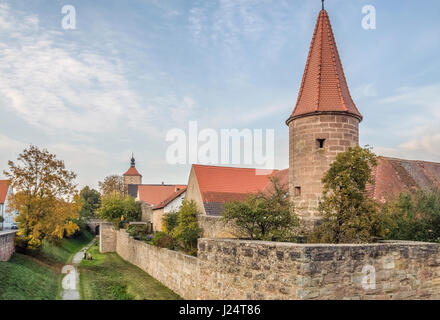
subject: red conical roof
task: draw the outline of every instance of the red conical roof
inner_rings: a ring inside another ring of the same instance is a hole
[[[127,176],[141,176],[135,167],[131,167],[122,175]]]
[[[351,97],[346,80],[328,15],[325,10],[321,10],[319,14],[311,44],[309,53],[296,105],[294,110],[287,123],[298,117],[320,112],[338,112],[351,114],[362,121],[362,116],[356,107]]]

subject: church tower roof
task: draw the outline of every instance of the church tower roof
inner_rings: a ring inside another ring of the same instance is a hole
[[[296,105],[292,114],[286,122],[288,123],[297,118],[318,113],[336,113],[349,114],[357,118],[361,121],[362,117],[351,97],[337,48],[334,36],[327,11],[323,9],[319,14],[313,36],[299,93]]]
[[[135,159],[133,154],[132,153],[132,157],[130,161],[130,167],[124,174],[124,176],[141,176],[139,172],[137,170],[135,166]]]

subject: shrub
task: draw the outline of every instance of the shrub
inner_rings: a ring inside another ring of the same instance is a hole
[[[169,235],[164,232],[158,232],[154,234],[152,240],[151,238],[151,243],[156,246],[163,248],[168,248],[166,249],[174,250],[175,248],[175,242],[173,238]]]
[[[149,240],[148,235],[152,234],[151,233],[150,227],[146,224],[131,224],[133,225],[129,225],[127,230],[128,234],[138,240]]]
[[[141,217],[141,208],[140,203],[136,202],[132,197],[128,196],[124,196],[118,193],[113,193],[102,198],[102,205],[97,212],[99,216],[103,219],[113,223],[116,228],[122,228],[126,223],[132,222],[139,221]]]
[[[177,241],[181,248],[187,253],[193,255],[197,255],[197,241],[201,234],[201,230],[199,227],[197,217],[197,207],[196,203],[192,200],[190,201],[184,200],[181,208],[178,213],[177,223],[177,227],[174,228],[172,235]]]
[[[163,226],[164,232],[165,232],[170,235],[177,226],[178,222],[178,212],[170,212],[166,214],[165,214],[163,218]]]
[[[324,186],[322,198],[320,202],[319,209],[322,217],[321,224],[315,228],[309,238],[310,242],[339,243],[359,243],[372,242],[375,238],[383,236],[384,232],[384,223],[379,211],[379,207],[377,203],[366,195],[366,186],[368,182],[373,183],[371,176],[372,167],[377,166],[377,160],[375,155],[367,148],[355,147],[349,149],[345,152],[339,154],[322,179]]]
[[[228,222],[232,222],[236,227],[240,234],[253,240],[282,241],[291,240],[294,236],[299,225],[299,221],[294,213],[293,206],[286,191],[287,186],[281,186],[276,178],[271,178],[272,186],[270,191],[264,192],[249,196],[247,200],[243,202],[235,201],[225,204],[223,215],[223,221]]]
[[[438,190],[419,190],[411,194],[409,193],[402,193],[397,200],[386,203],[382,214],[388,218],[386,223],[387,233],[386,238],[392,240],[406,240],[417,241],[440,242],[440,194]]]

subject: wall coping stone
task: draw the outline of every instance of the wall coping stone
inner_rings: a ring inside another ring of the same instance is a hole
[[[332,244],[320,243],[312,244],[314,243],[307,244],[284,242],[273,242],[269,241],[249,240],[244,240],[229,238],[200,238],[199,241],[205,241],[226,242],[243,244],[252,245],[263,245],[285,247],[298,247],[302,248],[321,247],[343,248],[344,247],[376,247],[385,246],[402,245],[417,246],[426,245],[435,246],[440,248],[440,243],[425,242],[409,241],[384,241],[376,243],[345,244]]]

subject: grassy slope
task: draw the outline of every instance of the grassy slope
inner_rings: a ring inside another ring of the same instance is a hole
[[[62,276],[60,272],[63,265],[70,260],[73,255],[89,242],[92,238],[91,234],[87,234],[77,239],[64,239],[60,247],[57,247],[50,244],[44,244],[40,252],[29,255],[15,253],[9,262],[0,262],[0,300],[52,300],[60,297],[61,282]]]
[[[89,250],[93,257],[90,261],[82,260],[80,267],[80,291],[82,299],[91,300],[175,300],[182,299],[169,289],[137,267],[125,261],[115,253],[101,254],[99,252],[98,244],[94,244]]]
[[[46,243],[44,243],[39,254],[41,257],[54,262],[62,264],[65,264],[71,260],[75,254],[91,241],[93,237],[90,233],[84,232],[78,237],[74,239],[63,239],[60,246],[56,246]]]
[[[57,298],[60,273],[59,271],[34,257],[21,254],[14,254],[9,262],[0,262],[0,300],[46,300]]]

